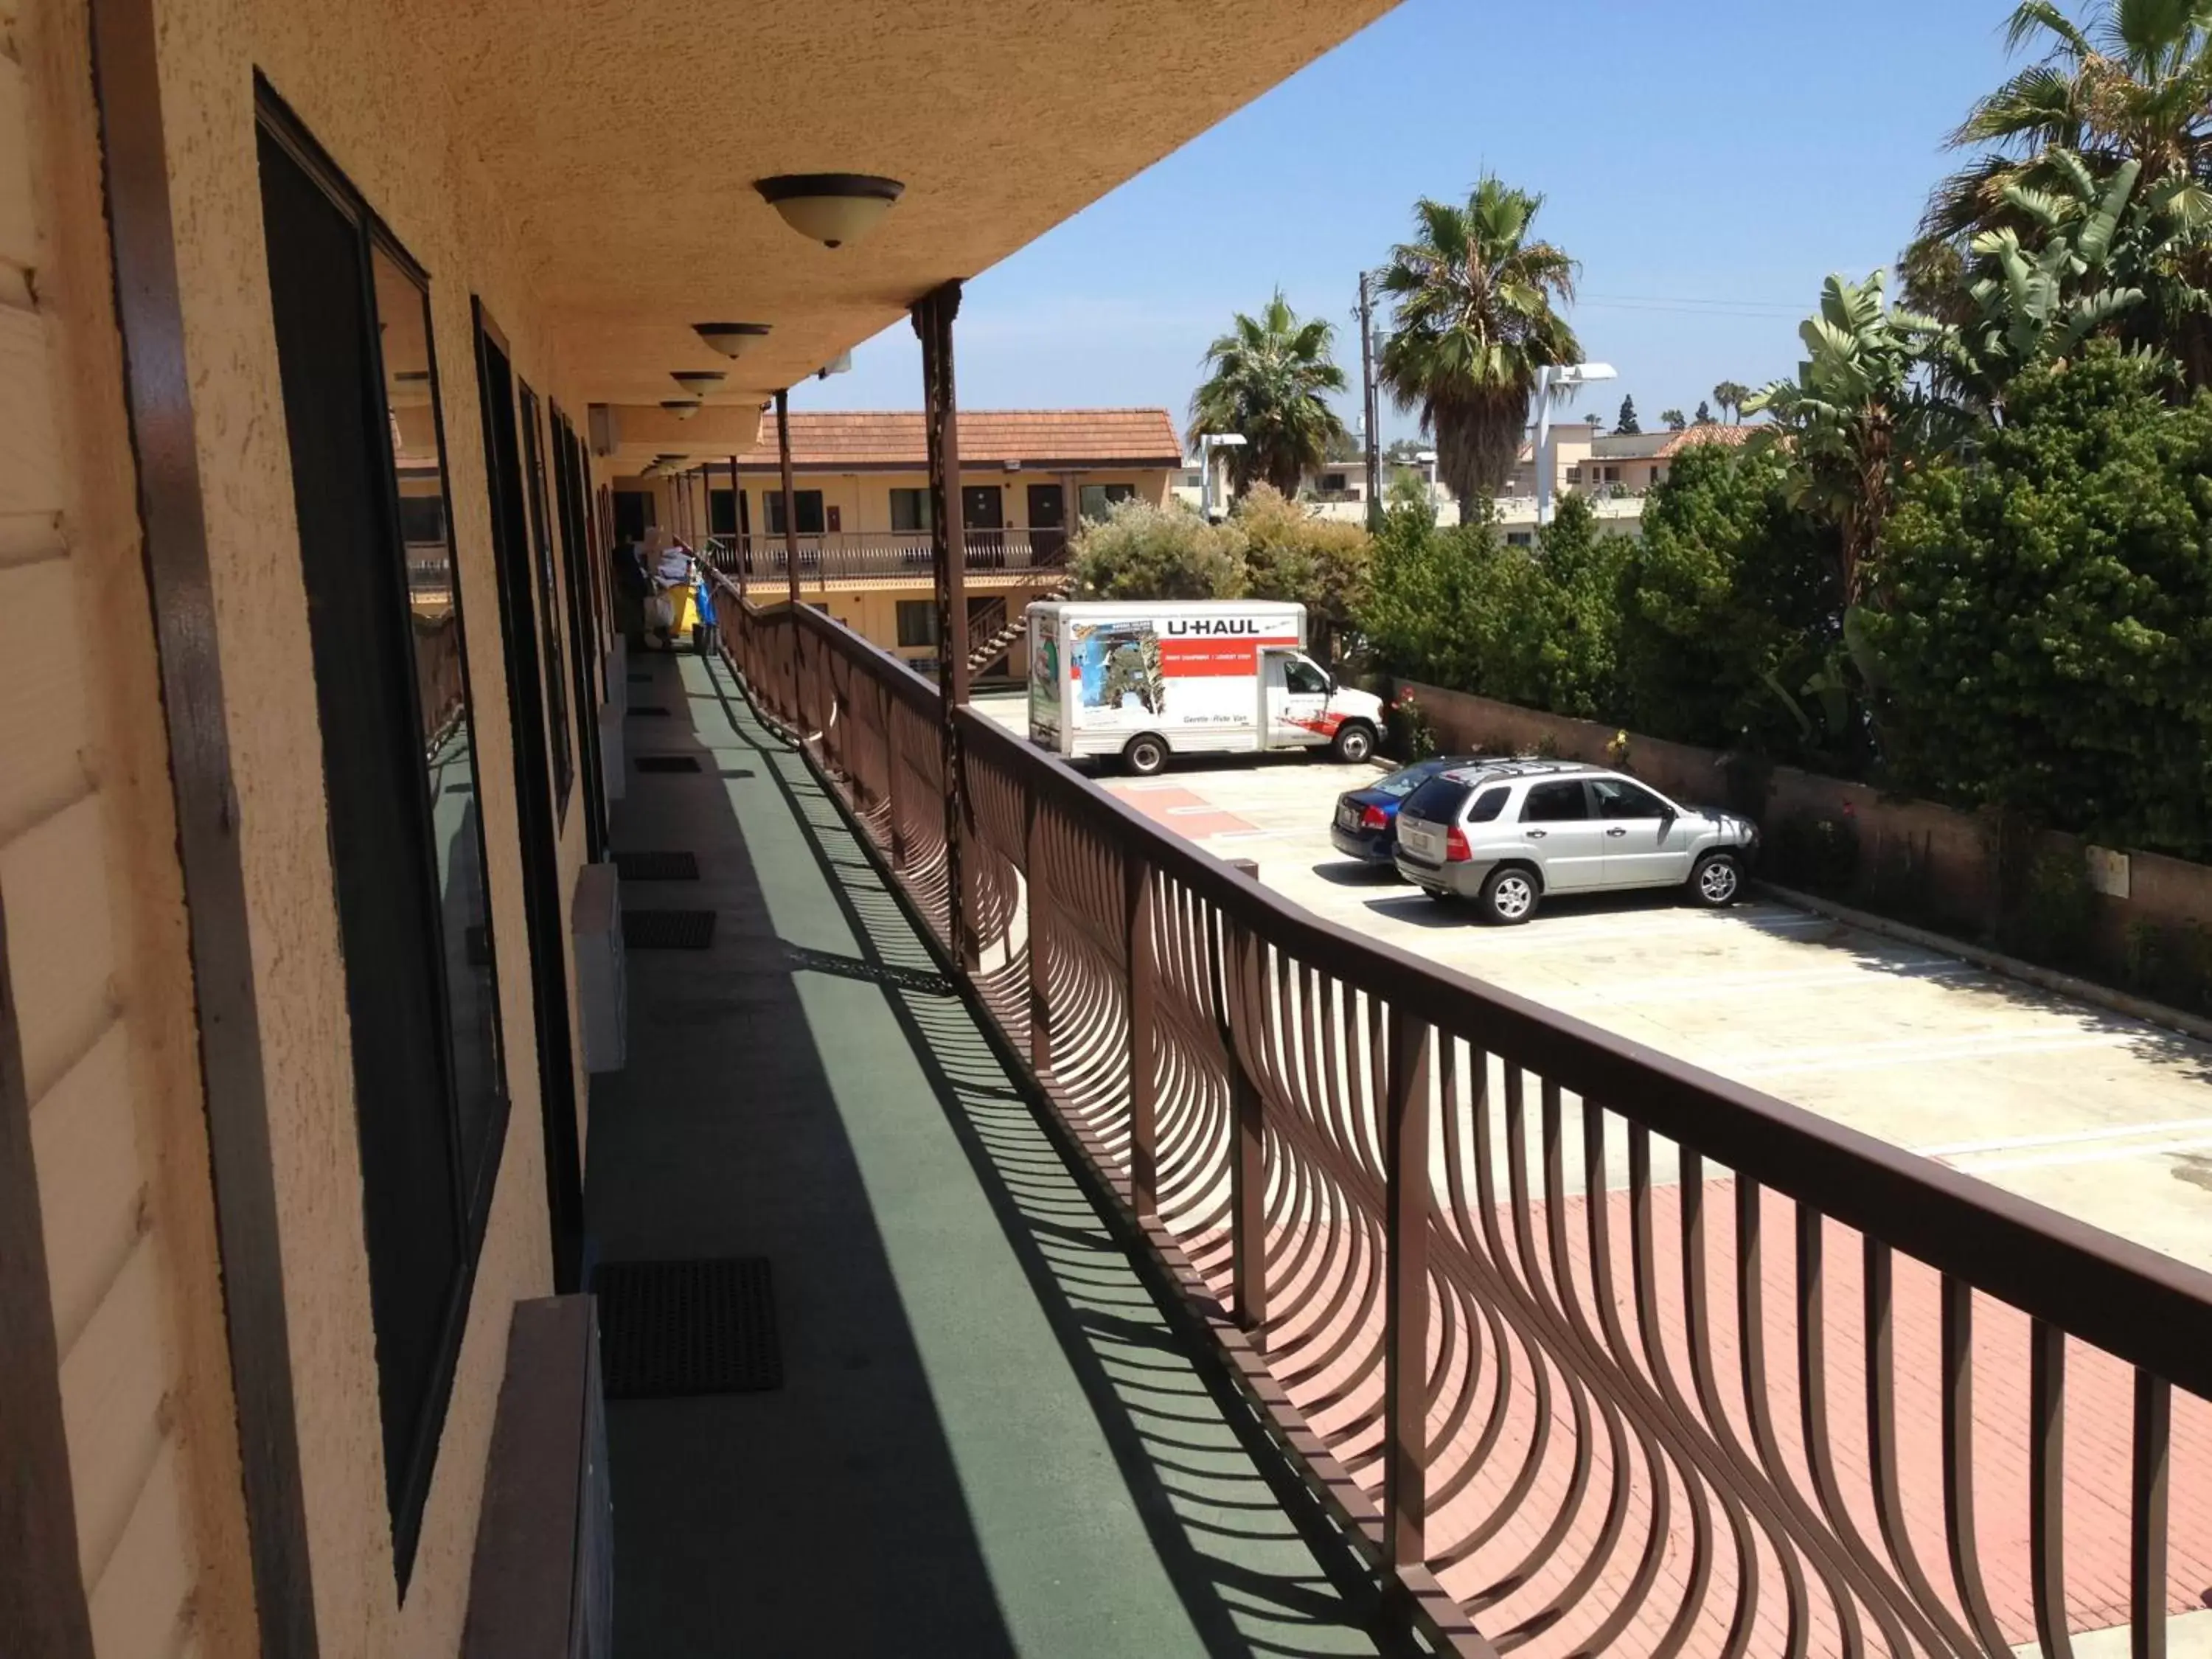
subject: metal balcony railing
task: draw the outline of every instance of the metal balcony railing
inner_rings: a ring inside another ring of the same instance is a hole
[[[948,774],[937,691],[900,664],[811,609],[758,611],[730,595],[719,611],[721,644],[759,705],[800,736],[858,823],[1223,1353],[1257,1410],[1436,1643],[1455,1653],[2007,1654],[2018,1644],[2069,1655],[2069,1632],[2130,1626],[2134,1655],[2163,1654],[2166,1619],[2212,1584],[2212,1277],[1937,1164],[1320,919],[1267,891],[969,708],[954,713],[957,760]]]
[[[888,577],[929,578],[933,556],[932,532],[848,532],[798,535],[796,541],[799,573],[803,582],[823,582]],[[1063,530],[965,530],[965,569],[975,573],[1064,568],[1067,538]],[[785,580],[790,556],[781,534],[712,537],[705,550],[712,568],[733,578],[741,574],[751,580]]]

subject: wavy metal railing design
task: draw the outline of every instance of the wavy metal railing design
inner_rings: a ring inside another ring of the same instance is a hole
[[[1655,1655],[2071,1654],[2070,1632],[2128,1626],[2132,1655],[2163,1655],[2166,1621],[2212,1589],[2212,1278],[1777,1101],[1315,919],[1172,836],[970,710],[957,714],[962,926],[949,914],[942,734],[935,688],[815,611],[757,611],[731,597],[720,608],[723,645],[761,706],[802,738],[902,884],[1191,1301],[1269,1424],[1436,1639],[1454,1651]]]

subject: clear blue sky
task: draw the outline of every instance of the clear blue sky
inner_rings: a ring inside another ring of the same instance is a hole
[[[1298,310],[1339,324],[1339,360],[1357,381],[1357,333],[1349,316],[1358,273],[1406,235],[1417,196],[1461,197],[1486,168],[1547,198],[1538,228],[1583,263],[1574,323],[1589,357],[1617,366],[1622,380],[1592,400],[1610,423],[1626,391],[1649,428],[1672,404],[1690,410],[1725,378],[1756,386],[1794,369],[1796,321],[1813,309],[1825,275],[1893,264],[1946,161],[1942,137],[2008,69],[2000,28],[2010,0],[1859,0],[1844,11],[1789,0],[1583,0],[1577,4],[1408,0],[1368,30],[969,284],[957,335],[961,401],[971,408],[1165,404],[1182,422],[1202,351],[1236,309],[1255,310],[1279,283]],[[920,404],[919,349],[903,324],[856,350],[854,372],[794,391],[801,408],[911,408]],[[1385,403],[1385,437],[1414,430]]]

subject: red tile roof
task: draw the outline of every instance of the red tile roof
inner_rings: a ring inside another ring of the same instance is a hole
[[[1702,443],[1717,443],[1729,447],[1741,447],[1760,428],[1753,426],[1705,424],[1693,425],[1675,434],[1656,453],[1654,459],[1671,459],[1692,446]]]
[[[1135,467],[1176,469],[1182,464],[1179,434],[1164,408],[962,411],[957,434],[963,467],[1016,461],[1038,468],[1054,463],[1093,466],[1110,463]],[[924,418],[921,411],[798,412],[791,416],[793,467],[811,470],[922,469],[927,465]],[[775,466],[778,454],[777,424],[772,413],[762,422],[758,443],[737,457],[741,467]]]

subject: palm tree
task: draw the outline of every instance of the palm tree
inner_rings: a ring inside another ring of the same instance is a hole
[[[1382,348],[1378,373],[1402,410],[1419,407],[1423,427],[1436,434],[1439,477],[1457,496],[1463,523],[1476,496],[1494,495],[1509,477],[1523,435],[1539,368],[1580,362],[1580,343],[1553,305],[1572,299],[1577,265],[1559,247],[1529,237],[1543,200],[1486,174],[1462,207],[1421,198],[1414,206],[1415,240],[1395,247],[1381,282],[1383,290],[1395,298],[1395,330]]]
[[[1732,380],[1725,380],[1714,386],[1712,392],[1712,402],[1719,410],[1727,423],[1733,425],[1739,422],[1743,406],[1753,396],[1752,388]]]
[[[1201,362],[1208,375],[1192,397],[1189,441],[1194,451],[1202,433],[1237,434],[1245,438],[1245,445],[1227,449],[1231,482],[1239,494],[1262,480],[1286,495],[1295,495],[1303,474],[1324,462],[1332,444],[1345,437],[1346,428],[1325,394],[1346,391],[1347,380],[1331,356],[1334,329],[1324,319],[1299,319],[1279,288],[1258,317],[1236,313],[1231,331],[1212,341]]]
[[[1796,502],[1833,525],[1838,532],[1842,589],[1847,606],[1859,601],[1868,564],[1895,499],[1898,477],[1910,461],[1928,448],[1936,411],[1916,386],[1913,376],[1941,331],[1933,320],[1887,307],[1885,273],[1876,270],[1863,284],[1833,274],[1824,285],[1820,314],[1806,321],[1799,331],[1808,354],[1794,380],[1777,380],[1748,401],[1748,412],[1769,411],[1775,422],[1760,441],[1786,448]]]
[[[2175,232],[2155,203],[2136,197],[2140,164],[2130,159],[2104,182],[2094,178],[2086,162],[2065,150],[2053,150],[2048,159],[2065,174],[2066,190],[2045,193],[2017,184],[2008,187],[2007,201],[2032,223],[2032,248],[2011,225],[1976,234],[1960,276],[1972,313],[1964,320],[1948,321],[1932,343],[1931,360],[1939,386],[2002,419],[2005,394],[2011,380],[2033,364],[2063,359],[2087,337],[2124,323],[2144,305],[2145,291],[2124,278],[2155,268]]]
[[[1661,412],[1660,418],[1662,422],[1669,431],[1679,432],[1684,430],[1688,424],[1688,417],[1678,408],[1669,408]]]
[[[2014,50],[2041,48],[2040,56],[1978,103],[1951,138],[1953,147],[1980,153],[1937,188],[1905,263],[1907,293],[1917,305],[1952,323],[1971,324],[1977,309],[1968,292],[1972,237],[2008,228],[2028,238],[2037,228],[2014,191],[2062,189],[2068,182],[2055,154],[2077,155],[2096,179],[2108,181],[2127,162],[2137,163],[2145,198],[2158,199],[2185,235],[2172,249],[2168,269],[2182,287],[2179,300],[2169,301],[2148,282],[2149,303],[2134,313],[2122,331],[2142,344],[2164,331],[2163,344],[2181,359],[2191,384],[2212,384],[2212,321],[2189,296],[2212,287],[2212,249],[2203,234],[2212,225],[2212,6],[2204,0],[2089,0],[2084,21],[2075,22],[2054,0],[2021,0],[2008,22],[2007,42]]]

